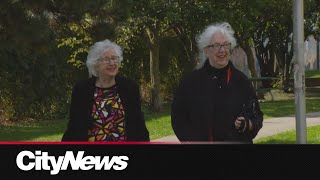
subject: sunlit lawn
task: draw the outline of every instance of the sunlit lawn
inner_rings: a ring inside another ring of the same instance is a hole
[[[67,119],[61,120],[55,120],[31,121],[20,123],[6,123],[0,125],[0,141],[60,141],[67,124]],[[170,109],[170,103],[163,105],[163,110],[159,113],[154,113],[149,110],[143,105],[143,111],[145,112],[146,124],[148,129],[150,133],[150,138],[155,139],[166,136],[174,134],[171,126]],[[270,97],[266,93],[266,102],[260,102],[261,108],[264,114],[264,118],[281,117],[295,114],[294,94],[284,94],[276,91],[272,93],[274,93],[275,97],[275,101],[270,101]],[[307,92],[306,101],[306,112],[320,112],[320,92]],[[293,141],[295,139],[295,135],[288,134]],[[276,137],[282,137],[281,135]],[[272,142],[271,140],[268,142]]]
[[[60,141],[64,131],[67,125],[67,119],[61,120],[53,120],[31,121],[16,123],[12,122],[8,122],[0,125],[0,141]],[[170,108],[169,104],[165,104],[162,111],[159,113],[153,113],[149,110],[147,108],[143,108],[145,113],[146,123],[147,129],[149,130],[151,139],[154,139],[173,134],[173,131],[171,127],[170,114]]]
[[[145,110],[144,109],[146,120],[146,124],[147,128],[149,131],[150,135],[150,139],[155,139],[170,135],[171,135],[174,133],[171,126],[170,106],[170,104],[164,104],[163,108],[160,113],[154,113],[147,109],[148,108],[144,108]]]
[[[320,78],[320,71],[318,70],[308,70],[310,71],[305,71],[305,77],[310,78]]]
[[[289,130],[291,131],[286,131],[275,135],[262,138],[258,139],[259,140],[254,141],[254,144],[296,144],[296,131],[294,130]],[[320,144],[320,125],[316,126],[308,127],[306,133],[307,131],[307,144]]]

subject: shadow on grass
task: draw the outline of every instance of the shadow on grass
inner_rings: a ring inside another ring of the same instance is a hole
[[[162,104],[162,108],[160,112],[152,112],[152,111],[147,105],[143,105],[142,108],[142,109],[144,113],[145,119],[146,121],[150,121],[154,119],[160,119],[166,116],[170,116],[171,112],[171,104],[169,103],[165,103],[167,104]]]
[[[294,100],[292,100],[270,101],[260,103],[261,109],[266,117],[276,117],[291,116],[295,114],[295,109],[296,109]],[[315,97],[306,100],[306,112],[320,112],[320,97]]]
[[[0,141],[34,141],[34,139],[41,138],[45,141],[46,137],[51,137],[49,141],[60,141],[67,124],[67,120],[56,120],[52,121],[44,121],[40,122],[40,121],[26,123],[9,125],[3,126],[5,125],[0,125]],[[55,136],[54,140],[51,136]]]
[[[306,90],[306,94],[305,92],[306,98],[309,98],[320,97],[320,88],[318,87],[307,87]]]
[[[274,139],[270,139],[268,140],[260,141],[253,143],[256,144],[297,144],[297,141],[295,140],[284,140]],[[315,140],[311,140],[307,141],[307,144],[319,144],[319,142]]]

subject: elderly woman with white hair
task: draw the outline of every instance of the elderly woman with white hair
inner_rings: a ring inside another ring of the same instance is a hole
[[[136,82],[127,78],[118,75],[119,66],[123,59],[121,47],[115,43],[108,40],[104,40],[96,43],[90,47],[86,63],[89,73],[89,79],[78,82],[74,87],[72,93],[70,109],[70,116],[67,128],[62,138],[62,141],[78,141],[101,142],[113,142],[136,141],[149,141],[149,133],[146,127],[143,113],[141,109],[140,94],[139,88]]]
[[[239,143],[248,143],[252,144],[255,137],[262,127],[263,117],[263,113],[261,112],[254,88],[248,78],[240,71],[233,66],[230,60],[232,50],[236,45],[236,40],[233,36],[234,32],[229,23],[225,22],[208,26],[197,38],[200,57],[200,62],[194,71],[184,77],[181,81],[176,91],[172,105],[171,119],[173,130],[180,141],[218,142]]]

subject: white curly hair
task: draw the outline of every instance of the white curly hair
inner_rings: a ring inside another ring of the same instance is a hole
[[[117,44],[107,39],[102,41],[97,42],[90,47],[86,62],[86,65],[88,69],[89,75],[89,77],[95,76],[98,77],[98,74],[96,70],[96,65],[99,59],[104,57],[102,57],[102,56],[105,51],[109,49],[111,49],[115,50],[115,51],[119,57],[120,64],[122,62],[123,58],[123,51],[121,47]]]
[[[221,22],[223,23],[218,23],[207,26],[204,31],[200,34],[196,36],[197,45],[199,50],[199,58],[200,62],[199,63],[196,67],[196,69],[199,69],[203,67],[205,62],[207,59],[204,49],[209,45],[210,45],[213,35],[218,32],[221,32],[231,44],[231,51],[237,44],[236,40],[234,36],[234,31],[229,23],[225,22]]]

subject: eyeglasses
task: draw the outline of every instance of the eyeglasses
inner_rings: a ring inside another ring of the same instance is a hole
[[[217,51],[219,51],[221,48],[222,47],[225,49],[229,49],[231,47],[231,43],[220,44],[218,43],[213,43],[215,44],[208,45],[207,48],[212,48]]]
[[[120,60],[120,57],[118,56],[114,56],[110,58],[106,57],[98,59],[100,62],[107,64],[112,64],[110,63],[118,64]]]

